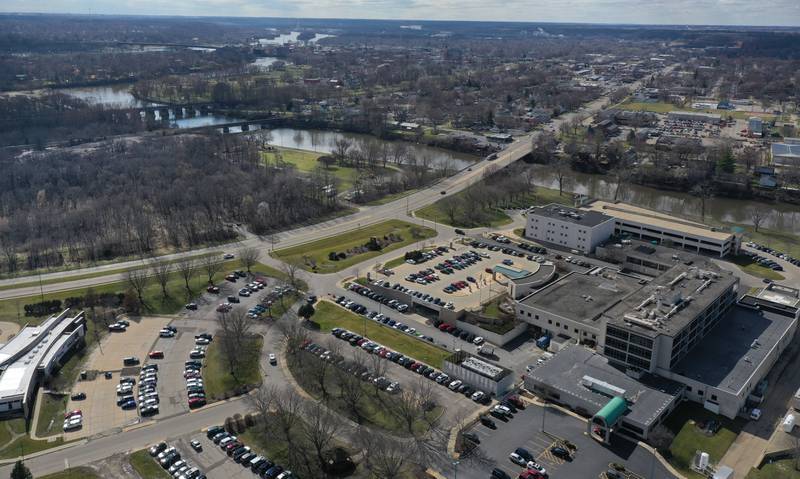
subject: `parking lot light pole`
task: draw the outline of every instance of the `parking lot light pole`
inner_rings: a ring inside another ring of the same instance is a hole
[[[461,461],[455,460],[452,462],[454,469],[454,479],[457,479],[457,468],[460,462]]]
[[[545,432],[545,419],[547,404],[546,399],[542,408],[542,421],[541,432]]]

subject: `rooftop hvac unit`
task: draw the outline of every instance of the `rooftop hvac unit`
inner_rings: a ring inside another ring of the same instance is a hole
[[[587,375],[584,375],[580,383],[591,390],[610,396],[625,396],[626,390],[618,387],[606,382]]]

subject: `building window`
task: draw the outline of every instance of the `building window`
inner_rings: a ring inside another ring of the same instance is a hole
[[[700,390],[698,390],[697,393],[699,396],[703,396],[704,395],[704,391]]]
[[[713,401],[717,401],[717,396],[713,394],[712,393],[711,398]]]
[[[552,320],[548,320],[548,324],[552,324],[553,323]]]

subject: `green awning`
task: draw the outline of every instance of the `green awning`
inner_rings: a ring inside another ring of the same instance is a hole
[[[620,396],[616,396],[611,399],[595,416],[603,419],[606,425],[610,426],[616,423],[616,422],[628,409],[626,400]]]

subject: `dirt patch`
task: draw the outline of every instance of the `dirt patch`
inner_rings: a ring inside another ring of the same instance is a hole
[[[21,328],[18,324],[10,322],[0,322],[0,343],[8,342],[11,338],[17,334]]]

